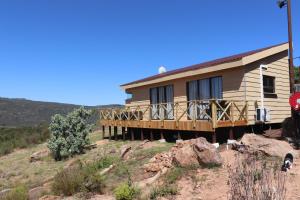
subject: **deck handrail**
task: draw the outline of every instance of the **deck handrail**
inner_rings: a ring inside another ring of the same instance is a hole
[[[248,121],[248,102],[241,100],[208,99],[208,100],[177,101],[169,103],[148,104],[134,105],[127,106],[124,108],[120,108],[100,109],[100,120],[110,120],[115,121],[119,120],[136,121],[144,121],[161,120],[159,121],[172,120],[178,123],[182,120],[191,120],[194,124],[200,120],[205,120],[211,122],[214,128],[221,126],[221,124],[225,122],[229,123],[233,126],[235,122],[241,120]]]

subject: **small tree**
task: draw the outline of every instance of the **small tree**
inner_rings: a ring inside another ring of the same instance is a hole
[[[67,157],[71,156],[75,154],[80,154],[84,152],[84,147],[89,144],[88,134],[91,132],[91,125],[87,123],[88,118],[91,116],[91,112],[81,107],[82,108],[76,109],[64,117],[64,116],[57,114],[52,117],[51,122],[49,128],[51,134],[50,138],[48,142],[48,147],[54,156],[55,160],[60,160]]]

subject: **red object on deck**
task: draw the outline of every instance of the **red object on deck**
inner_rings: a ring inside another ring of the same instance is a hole
[[[300,111],[300,92],[297,92],[295,93],[290,97],[289,102],[293,110],[298,111]]]

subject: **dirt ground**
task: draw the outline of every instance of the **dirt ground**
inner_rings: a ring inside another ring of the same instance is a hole
[[[178,181],[178,185],[180,189],[178,195],[176,195],[174,199],[179,200],[188,200],[186,199],[195,200],[227,200],[229,188],[228,183],[228,175],[227,166],[232,165],[235,161],[235,156],[238,152],[231,150],[225,150],[220,153],[224,160],[224,164],[221,168],[213,169],[199,169],[195,175],[198,180],[196,181],[189,177],[189,178],[184,177]],[[300,160],[296,159],[291,170],[286,174],[286,200],[300,200]]]
[[[32,188],[40,185],[53,176],[64,166],[72,160],[56,162],[48,156],[41,161],[30,163],[28,159],[32,153],[46,148],[46,144],[42,144],[31,148],[18,150],[5,156],[0,157],[0,189],[9,188],[21,183],[25,184]],[[178,187],[178,194],[174,196],[161,198],[161,199],[180,200],[227,200],[229,188],[228,183],[228,170],[227,166],[235,164],[235,156],[238,152],[221,148],[221,155],[224,161],[223,167],[215,168],[199,168],[192,173],[179,179],[176,183]],[[155,142],[150,142],[143,145],[142,149],[138,148],[132,155],[132,158],[127,162],[127,166],[132,170],[134,180],[138,180],[143,179],[141,166],[146,162],[154,155],[159,152],[166,151],[173,145],[168,143],[162,144]],[[131,145],[138,147],[143,142],[139,141],[129,142],[131,141],[114,141],[100,140],[100,133],[95,133],[90,136],[93,143],[97,143],[98,147],[85,154],[75,157],[85,161],[97,159],[104,150],[108,152],[114,149],[117,155],[119,150],[122,145]],[[300,161],[299,158],[294,161],[293,167],[286,175],[287,200],[300,200]],[[106,183],[113,188],[116,183],[123,181],[117,173],[117,169],[111,173],[111,182]],[[113,199],[111,192],[106,194]]]

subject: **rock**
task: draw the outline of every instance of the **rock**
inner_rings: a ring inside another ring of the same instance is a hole
[[[92,144],[85,146],[86,147],[84,148],[89,150],[97,148],[97,144],[95,143],[96,144]]]
[[[37,200],[45,194],[51,192],[51,189],[48,187],[40,186],[29,190],[28,195],[29,200]]]
[[[112,154],[116,153],[116,149],[112,149],[108,152],[111,154]]]
[[[64,170],[73,169],[77,169],[81,167],[82,167],[82,162],[78,159],[74,159],[70,161],[63,167]]]
[[[0,192],[0,199],[5,199],[5,196],[9,194],[8,193],[13,189],[5,189],[1,191]]]
[[[31,155],[29,160],[31,161],[29,162],[35,162],[41,160],[41,159],[50,155],[50,151],[47,149],[45,149],[34,153]]]
[[[46,195],[38,199],[41,200],[59,200],[62,198],[60,196],[50,195]]]
[[[205,138],[201,137],[199,138],[185,141],[177,143],[171,150],[173,152],[174,156],[174,162],[181,166],[188,166],[200,164],[214,164],[218,165],[222,164],[222,159],[218,151],[215,147],[215,146],[208,142]]]
[[[292,153],[294,157],[298,157],[298,153],[294,150],[290,144],[285,141],[278,140],[269,138],[266,138],[262,136],[254,134],[245,134],[242,138],[240,142],[248,147],[250,153],[261,152],[269,156],[286,157],[284,156],[288,153]]]
[[[128,154],[131,150],[131,146],[123,145],[121,148],[121,156],[120,154],[121,159],[127,159],[128,158]]]
[[[156,172],[160,171],[165,168],[171,168],[172,166],[172,161],[173,157],[171,152],[164,152],[162,153],[157,154],[152,158],[150,159],[149,163],[145,164],[144,167],[145,171],[148,172]]]
[[[165,168],[164,166],[164,168],[156,173],[156,175],[153,175],[155,176],[149,178],[136,183],[135,185],[140,189],[142,189],[148,186],[154,185],[152,184],[157,181],[161,176],[167,173],[168,169],[169,168]]]
[[[100,173],[100,175],[104,175],[108,173],[110,171],[115,167],[115,165],[111,165],[107,168],[103,169]]]
[[[182,167],[184,167],[194,165],[198,165],[199,163],[197,159],[197,155],[194,150],[192,145],[185,145],[178,149],[179,150],[174,151],[174,155],[173,162],[174,162],[178,165]]]

